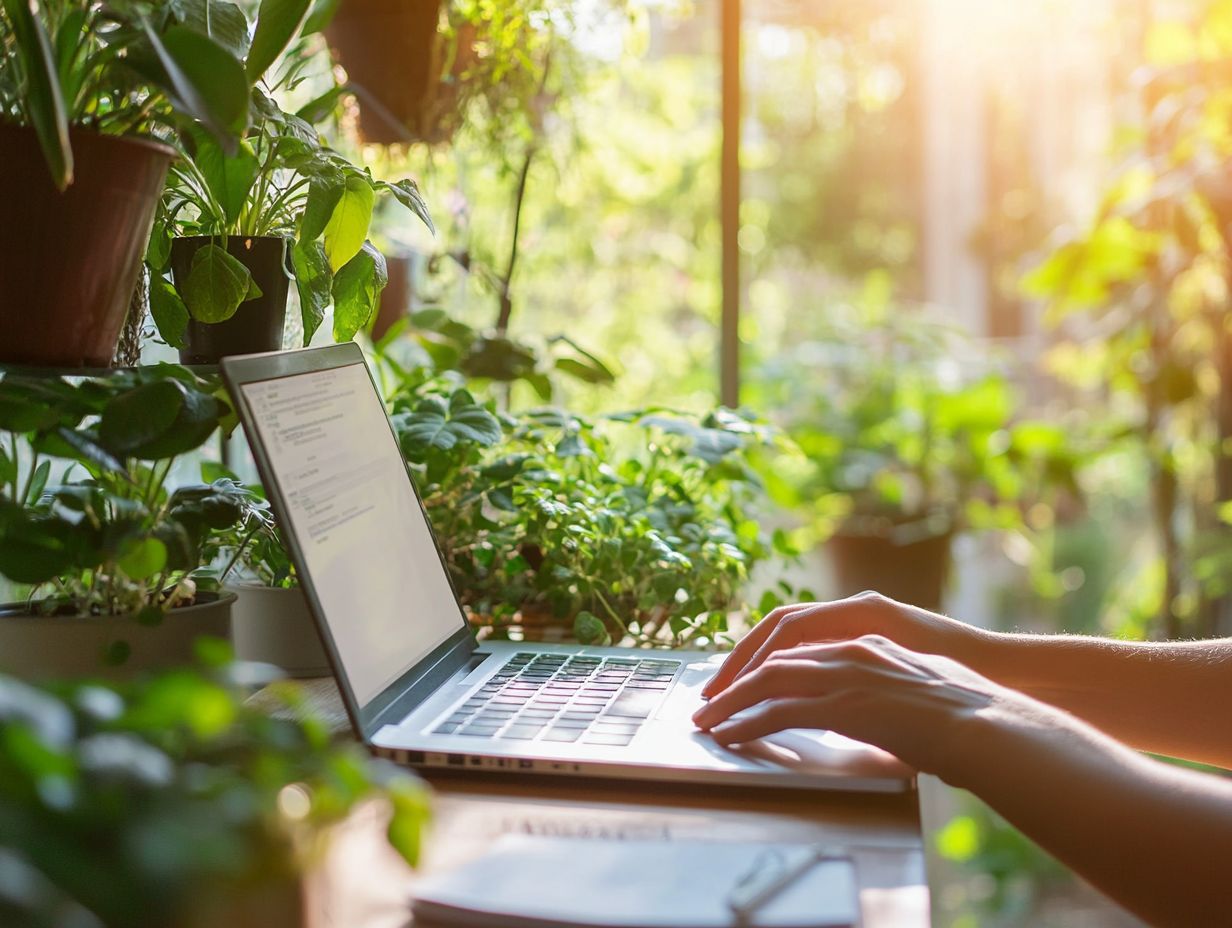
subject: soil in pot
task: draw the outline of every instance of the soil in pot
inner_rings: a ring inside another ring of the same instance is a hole
[[[195,657],[194,642],[203,635],[229,639],[234,594],[200,594],[196,604],[171,610],[158,625],[143,625],[130,615],[111,616],[31,615],[25,603],[0,606],[0,672],[32,681],[81,677],[100,677],[115,680],[128,679],[141,672],[166,669],[193,664]]]
[[[185,333],[185,345],[180,351],[180,362],[187,364],[215,364],[224,356],[278,351],[283,348],[287,301],[290,279],[285,269],[286,241],[278,237],[255,237],[229,236],[225,242],[226,251],[246,266],[261,291],[261,296],[243,302],[231,318],[223,322],[207,324],[190,318]],[[178,289],[187,278],[195,253],[206,244],[222,242],[210,236],[192,236],[174,239],[171,249],[171,266],[173,279]]]
[[[33,129],[0,124],[0,164],[10,182],[0,205],[0,362],[66,367],[110,366],[132,296],[173,150],[165,145],[141,139],[101,135],[80,129],[69,132],[75,163],[74,182],[63,194],[55,188]]]
[[[381,145],[447,141],[454,123],[447,118],[457,105],[462,78],[474,58],[474,28],[462,26],[455,40],[447,40],[439,34],[441,0],[346,0],[324,31],[330,46],[356,92],[360,112],[358,131],[363,141]],[[445,75],[446,54],[453,58]]]
[[[886,536],[846,534],[840,533],[826,543],[833,568],[839,596],[845,597],[869,590],[879,592],[895,600],[935,611],[941,609],[951,566],[952,533],[928,537],[901,544]]]

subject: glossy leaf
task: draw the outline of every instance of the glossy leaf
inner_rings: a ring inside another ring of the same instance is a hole
[[[217,244],[211,243],[202,247],[194,254],[187,279],[183,282],[181,289],[185,305],[192,318],[205,323],[219,323],[232,317],[242,302],[248,298],[251,276],[247,268],[238,260]]]
[[[346,182],[343,176],[335,171],[312,176],[309,185],[309,191],[303,215],[300,221],[299,237],[301,242],[309,243],[317,240],[325,230],[342,196]]]
[[[436,230],[426,203],[416,183],[410,179],[404,179],[395,183],[381,183],[382,189],[389,191],[400,203],[412,211],[434,235]]]
[[[291,252],[296,284],[300,300],[301,315],[304,331],[303,344],[306,348],[319,327],[332,300],[333,277],[323,245],[319,242],[312,241],[296,243]]]
[[[336,273],[360,253],[366,241],[374,207],[374,193],[370,182],[365,176],[351,175],[346,178],[344,186],[324,230],[324,245],[331,267]]]
[[[227,227],[233,228],[241,213],[258,174],[259,168],[258,160],[250,145],[245,141],[239,142],[234,154],[228,156],[213,138],[202,135],[197,139],[197,147],[193,160],[218,204],[222,207]]]
[[[369,243],[364,242],[358,253],[339,270],[334,277],[332,288],[334,307],[334,321],[333,332],[336,342],[349,341],[357,332],[366,327],[377,310],[380,294],[387,282],[387,271],[384,257]]]
[[[224,48],[212,39],[186,26],[173,26],[160,36],[147,23],[146,34],[180,108],[201,121],[222,142],[239,134],[246,128],[248,120],[249,87],[242,65]]]
[[[258,12],[257,23],[245,67],[249,82],[254,83],[259,80],[293,40],[307,19],[313,5],[312,0],[262,0]]]
[[[160,275],[151,280],[149,299],[151,314],[160,335],[167,344],[174,348],[184,347],[184,337],[190,316],[188,310],[180,296],[171,283]]]

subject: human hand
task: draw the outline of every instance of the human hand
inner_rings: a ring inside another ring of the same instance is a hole
[[[694,723],[724,745],[744,743],[790,728],[828,729],[886,750],[920,771],[934,773],[960,786],[966,761],[973,738],[962,736],[978,727],[977,719],[1014,721],[1037,725],[1040,717],[1062,715],[1020,693],[1000,686],[953,660],[939,655],[915,653],[881,636],[866,636],[850,641],[799,646],[776,651],[721,692],[693,716]]]
[[[851,640],[866,635],[880,635],[917,652],[946,655],[968,665],[979,648],[997,638],[996,634],[914,607],[902,604],[876,593],[867,592],[844,600],[790,605],[773,610],[737,644],[718,672],[703,689],[703,696],[713,696],[758,667],[774,652],[804,644]]]

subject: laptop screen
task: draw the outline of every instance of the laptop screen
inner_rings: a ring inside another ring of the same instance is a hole
[[[382,405],[363,362],[351,365],[241,384],[270,467],[285,502],[286,531],[293,532],[318,601],[358,703],[364,705],[466,625]]]

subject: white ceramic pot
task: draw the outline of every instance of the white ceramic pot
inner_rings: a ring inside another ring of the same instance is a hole
[[[228,639],[231,629],[231,610],[236,597],[227,593],[200,597],[203,602],[171,610],[158,625],[141,625],[131,616],[32,616],[25,604],[0,605],[0,671],[29,680],[41,680],[90,676],[114,680],[129,678],[140,672],[162,670],[193,664],[195,658],[194,643],[201,635]],[[107,655],[114,652],[118,642],[128,646],[128,657],[120,664],[107,663]]]
[[[238,597],[233,609],[232,634],[237,659],[275,664],[293,677],[314,677],[330,675],[331,670],[315,624],[301,590],[274,588],[253,584],[228,585],[227,590]]]

